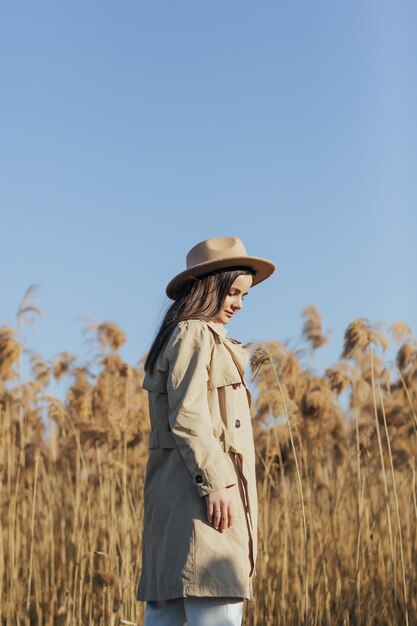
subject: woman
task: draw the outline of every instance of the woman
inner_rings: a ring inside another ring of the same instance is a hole
[[[142,569],[137,594],[137,600],[146,601],[144,625],[233,626],[242,624],[243,598],[253,601],[253,582],[257,550],[257,503],[254,448],[250,409],[251,397],[244,376],[250,353],[237,341],[227,337],[226,323],[242,308],[242,303],[250,288],[264,280],[275,271],[272,261],[248,255],[242,241],[234,236],[206,239],[192,248],[186,258],[187,269],[173,278],[166,287],[166,293],[174,302],[166,313],[146,359],[143,386],[148,392],[151,429],[144,490],[144,523],[142,541]]]

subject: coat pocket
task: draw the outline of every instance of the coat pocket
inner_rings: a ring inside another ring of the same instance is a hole
[[[219,590],[224,595],[245,595],[247,583],[247,552],[246,539],[243,529],[243,522],[242,518],[236,518],[233,526],[222,533],[215,529],[210,524],[197,519],[193,520],[194,540],[193,544],[195,580],[198,587],[212,591],[212,595],[218,595]]]

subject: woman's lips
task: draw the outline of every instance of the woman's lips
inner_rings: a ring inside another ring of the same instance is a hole
[[[224,312],[230,317],[234,314],[227,311]]]

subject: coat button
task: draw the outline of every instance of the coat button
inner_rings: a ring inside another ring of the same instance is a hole
[[[240,421],[238,418],[235,422],[235,427],[238,428],[240,427]]]
[[[197,474],[195,477],[195,482],[199,484],[201,484],[203,481],[203,476],[201,474]]]

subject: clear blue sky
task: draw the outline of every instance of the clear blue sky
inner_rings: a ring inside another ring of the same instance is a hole
[[[20,300],[29,284],[41,284],[39,303],[46,318],[25,329],[27,344],[48,359],[63,350],[86,355],[79,314],[120,324],[129,339],[121,354],[134,365],[148,349],[166,306],[165,287],[173,275],[185,268],[185,254],[195,243],[212,236],[240,236],[250,254],[267,257],[277,264],[276,274],[249,293],[243,311],[228,326],[228,334],[243,341],[277,338],[299,345],[303,307],[312,303],[320,309],[325,330],[332,329],[332,342],[318,351],[315,363],[319,371],[339,359],[345,327],[356,317],[368,317],[372,322],[406,320],[417,332],[416,249],[417,217],[417,4],[411,0],[334,2],[246,1],[100,1],[2,2],[0,10],[1,97],[0,102],[0,178],[1,243],[0,256],[0,324],[12,323]]]

